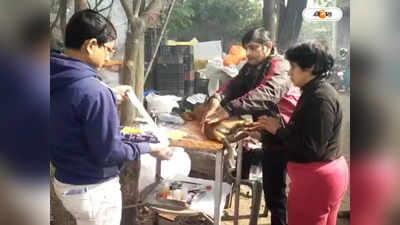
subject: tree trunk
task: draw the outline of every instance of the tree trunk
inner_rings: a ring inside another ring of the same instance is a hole
[[[147,16],[152,13],[157,13],[160,11],[159,6],[162,5],[162,1],[158,0],[153,0],[149,5],[144,12],[140,10],[143,6],[145,2],[144,0],[137,0],[133,1],[121,0],[122,5],[129,22],[129,26],[126,39],[124,63],[122,71],[120,75],[120,80],[122,84],[133,86],[136,95],[140,101],[143,101],[144,80],[144,50]],[[121,188],[123,199],[123,205],[127,205],[136,204],[139,199],[139,193],[138,189],[140,169],[140,160],[127,162],[125,163],[120,175]],[[127,126],[132,125],[137,115],[137,110],[135,110],[129,102],[124,102],[121,107],[121,125]],[[131,208],[123,210],[122,216],[121,225],[129,225],[138,224],[138,208]],[[143,13],[144,17],[138,17]],[[133,7],[129,4],[133,2]]]
[[[132,23],[130,31],[127,32],[126,46],[125,53],[124,64],[122,72],[121,77],[122,84],[129,85],[134,87],[135,93],[139,99],[139,100],[143,101],[144,77],[144,37],[145,25],[144,21],[140,18],[137,17],[132,19]],[[132,125],[137,114],[136,110],[132,106],[129,102],[124,102],[121,107],[121,125],[127,126]]]
[[[141,32],[140,35],[139,39],[141,44],[139,45],[138,54],[136,73],[136,78],[135,91],[136,95],[141,102],[143,102],[144,88],[145,83],[144,76],[144,43],[145,35],[144,30],[142,34]]]
[[[139,193],[138,189],[140,169],[140,159],[135,161],[130,161],[125,163],[120,175],[121,190],[123,198],[123,206],[128,205],[137,204],[139,199]],[[138,224],[137,218],[138,218],[138,208],[129,208],[127,209],[123,209],[122,214],[121,225],[134,225]]]
[[[121,80],[123,84],[130,85],[134,88],[136,96],[137,96],[141,102],[143,100],[144,80],[144,39],[145,23],[140,17],[134,17],[131,22],[131,28],[127,34],[124,64],[121,76]],[[138,187],[140,170],[140,160],[130,162],[126,162],[120,176],[121,182],[121,187],[123,198],[123,205],[137,204],[139,197]],[[121,125],[132,125],[137,114],[137,112],[130,103],[126,102],[122,104],[121,113]],[[137,224],[138,212],[137,208],[130,208],[123,211],[121,225],[128,225]]]
[[[303,9],[307,7],[307,0],[288,0],[287,7],[280,7],[279,20],[278,37],[277,41],[278,47],[280,51],[285,51],[292,45],[297,41],[300,32],[301,26],[303,21],[302,14]]]
[[[88,7],[86,1],[87,0],[75,0],[75,12],[76,12],[87,9]]]
[[[63,39],[64,39],[65,35],[65,31],[67,22],[67,12],[68,4],[69,0],[60,0],[60,5],[61,3],[60,10],[61,10],[60,15],[60,27]]]
[[[263,13],[263,24],[266,30],[270,31],[271,37],[272,40],[275,41],[277,36],[277,31],[278,17],[276,7],[276,0],[264,0]]]

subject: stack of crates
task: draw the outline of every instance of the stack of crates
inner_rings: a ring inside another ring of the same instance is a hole
[[[177,46],[160,46],[157,62],[155,69],[155,88],[162,94],[171,94],[179,96],[188,96],[194,94],[194,69],[193,46],[187,45],[179,45]]]

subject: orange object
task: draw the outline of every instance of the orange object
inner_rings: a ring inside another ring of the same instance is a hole
[[[167,183],[163,188],[161,195],[161,198],[167,199],[170,191],[169,186]]]
[[[123,62],[122,60],[112,60],[105,62],[104,67],[116,66],[120,66],[124,63]]]
[[[230,50],[228,55],[225,57],[224,62],[223,61],[224,66],[237,65],[243,60],[244,60],[247,58],[246,53],[246,51],[242,46],[238,45],[233,45]]]
[[[327,16],[327,14],[325,10],[320,10],[319,13],[319,17],[322,18],[326,18]]]

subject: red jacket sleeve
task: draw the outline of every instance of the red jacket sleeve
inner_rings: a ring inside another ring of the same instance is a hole
[[[291,83],[287,73],[289,68],[288,62],[282,58],[278,57],[274,57],[271,62],[271,67],[268,73],[260,83],[259,85],[245,94],[240,96],[238,96],[225,104],[224,107],[233,114],[245,114],[250,113],[253,111],[258,111],[271,109],[276,107],[277,104],[282,98],[289,90]],[[227,89],[231,89],[235,87],[228,86]]]

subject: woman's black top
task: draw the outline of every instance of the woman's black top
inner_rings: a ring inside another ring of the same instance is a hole
[[[302,88],[303,92],[289,123],[285,128],[279,128],[276,134],[279,140],[283,142],[287,149],[288,161],[304,163],[313,162],[327,162],[335,159],[341,156],[340,145],[340,134],[342,119],[342,111],[337,91],[329,84],[323,80],[315,78]]]

